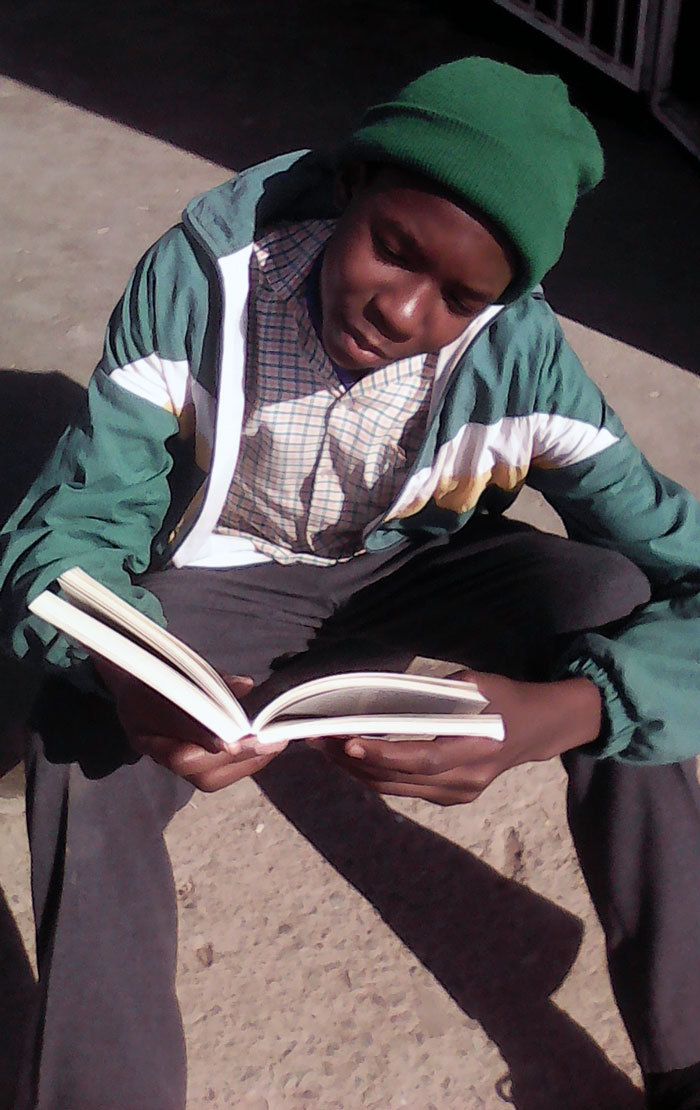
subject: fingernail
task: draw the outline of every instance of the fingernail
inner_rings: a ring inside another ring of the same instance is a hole
[[[345,748],[346,754],[355,758],[362,759],[366,758],[366,752],[363,746],[356,741],[349,741]]]
[[[239,754],[240,748],[240,744],[237,742],[229,742],[219,741],[217,744],[217,750],[233,757]]]
[[[252,747],[255,751],[256,737],[251,734],[245,734],[232,741],[220,741],[221,745],[221,750],[232,756],[238,756],[245,747]]]

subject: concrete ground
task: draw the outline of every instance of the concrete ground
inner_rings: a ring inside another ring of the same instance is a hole
[[[101,16],[86,5],[39,0],[0,16],[0,210],[0,401],[4,417],[0,511],[7,512],[65,422],[99,353],[104,322],[137,256],[177,218],[185,200],[260,157],[297,146],[327,144],[356,120],[363,106],[431,64],[474,51],[564,71],[601,130],[608,159],[608,180],[574,218],[567,256],[548,281],[548,292],[585,364],[657,467],[700,493],[695,444],[700,408],[697,284],[699,169],[631,100],[484,3],[467,28],[416,2],[320,3],[128,2]],[[299,748],[277,759],[262,775],[215,796],[197,796],[168,830],[181,908],[179,989],[188,1040],[191,1079],[188,1108],[241,1107],[250,1110],[399,1110],[498,1110],[634,1110],[642,1107],[637,1069],[607,985],[601,936],[574,858],[564,815],[564,775],[555,763],[511,771],[473,805],[443,811],[419,802],[379,802]],[[0,907],[0,934],[9,955],[0,963],[1,1106],[6,1104],[22,1013],[31,1000],[31,921],[20,775],[17,769],[0,782],[0,876],[7,904]],[[550,512],[529,497],[521,510],[541,526],[558,527]],[[4,718],[17,713],[23,694],[11,676],[5,681]]]

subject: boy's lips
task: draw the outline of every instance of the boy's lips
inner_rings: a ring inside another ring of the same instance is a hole
[[[383,349],[375,344],[359,331],[346,321],[341,321],[340,335],[345,339],[344,347],[350,348],[349,353],[358,353],[362,356],[362,360],[379,360],[388,364],[392,359]]]
[[[324,341],[329,357],[340,366],[348,370],[361,370],[368,372],[391,363],[396,357],[384,349],[382,345],[373,341],[359,328],[354,325],[341,310],[328,310],[324,317]]]

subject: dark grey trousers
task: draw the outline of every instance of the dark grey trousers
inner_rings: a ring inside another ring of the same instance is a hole
[[[175,992],[176,912],[172,876],[161,832],[189,795],[189,786],[147,759],[130,755],[107,703],[55,682],[48,683],[37,707],[28,760],[28,809],[40,977],[40,1001],[18,1106],[57,1110],[175,1110],[185,1104],[185,1052]],[[649,596],[646,578],[622,557],[502,522],[478,521],[460,538],[360,557],[331,568],[266,565],[232,571],[169,570],[150,576],[147,584],[161,599],[171,627],[226,673],[252,675],[260,703],[291,681],[341,667],[399,666],[414,654],[432,655],[524,678],[544,677],[571,634],[622,618]],[[643,1069],[654,1072],[683,1067],[700,1059],[700,797],[693,765],[640,767],[568,754],[570,822],[583,870],[606,934],[610,971],[618,1003]]]

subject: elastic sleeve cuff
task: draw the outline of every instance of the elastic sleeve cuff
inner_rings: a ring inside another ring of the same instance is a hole
[[[580,749],[600,759],[620,756],[628,749],[634,738],[635,729],[626,712],[618,691],[601,665],[591,658],[575,658],[563,662],[558,670],[553,676],[554,680],[575,677],[584,677],[594,682],[601,694],[603,724],[598,738],[590,744]]]

